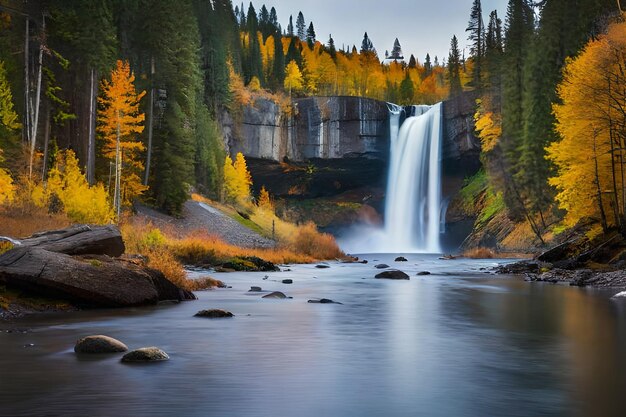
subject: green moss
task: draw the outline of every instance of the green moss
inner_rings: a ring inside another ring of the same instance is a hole
[[[479,215],[477,220],[477,224],[484,224],[491,220],[492,218],[500,212],[506,209],[504,199],[502,193],[498,193],[494,194],[491,190],[487,190],[485,205],[481,211]]]
[[[100,260],[94,259],[90,259],[89,262],[90,265],[94,267],[99,268],[103,266],[103,264]]]
[[[488,184],[488,180],[485,171],[482,169],[472,177],[466,179],[460,193],[463,209],[468,214],[473,214],[477,202],[483,193],[487,190]]]

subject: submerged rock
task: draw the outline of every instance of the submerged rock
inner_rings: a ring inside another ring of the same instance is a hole
[[[284,299],[288,298],[284,293],[276,291],[269,294],[263,296],[262,298],[267,299]]]
[[[390,267],[389,265],[385,264],[379,264],[375,266],[375,268],[380,269],[385,269]]]
[[[308,300],[308,303],[329,304],[342,304],[342,303],[334,301],[330,299],[322,298],[323,299],[315,300]]]
[[[262,288],[257,286],[252,286],[248,292],[261,292],[262,290]]]
[[[395,262],[408,262],[408,260],[404,257],[400,256],[395,259]]]
[[[410,279],[409,275],[408,275],[402,271],[396,270],[392,270],[388,271],[385,271],[376,275],[375,278],[380,279],[402,280],[408,280]]]
[[[195,314],[194,317],[211,318],[229,318],[234,317],[233,313],[224,310],[218,309],[212,309],[208,310],[202,310]]]
[[[77,353],[93,354],[126,352],[128,348],[125,344],[118,340],[108,336],[102,335],[94,335],[85,337],[77,341],[74,350]]]
[[[321,269],[326,269],[330,268],[330,266],[325,264],[320,264],[316,265],[316,268]]]
[[[427,271],[422,271],[417,273],[417,276],[424,276],[431,275],[431,272]]]
[[[156,347],[143,347],[129,352],[122,357],[121,361],[126,363],[139,362],[152,362],[165,361],[169,360],[169,355],[162,350]]]
[[[286,284],[293,284],[293,280],[291,279],[285,279],[281,281],[283,282],[281,283]]]

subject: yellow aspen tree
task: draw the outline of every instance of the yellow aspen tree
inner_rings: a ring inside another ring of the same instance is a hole
[[[135,77],[132,73],[128,62],[118,60],[116,66],[111,73],[111,81],[104,79],[101,85],[102,96],[98,98],[101,107],[98,112],[98,130],[104,143],[103,150],[103,157],[115,162],[114,206],[118,220],[122,205],[130,205],[133,199],[142,194],[148,187],[143,185],[140,176],[144,166],[140,158],[145,148],[138,136],[144,129],[143,123],[146,116],[140,112],[139,103],[144,96],[146,91],[137,93],[134,85]]]
[[[15,187],[11,176],[8,171],[0,167],[0,206],[13,201],[15,193]],[[2,152],[0,149],[0,165],[3,161]]]
[[[291,97],[292,91],[298,91],[302,90],[304,82],[302,74],[295,60],[291,60],[286,67],[285,73],[284,88],[288,90]]]
[[[237,190],[238,198],[243,201],[250,200],[250,188],[252,184],[252,180],[250,172],[248,170],[244,155],[240,151],[236,156],[233,166],[236,173],[237,181]]]
[[[225,158],[223,171],[224,183],[223,185],[224,189],[225,199],[232,202],[236,201],[237,195],[237,175],[235,170],[233,166],[233,162],[229,154]]]

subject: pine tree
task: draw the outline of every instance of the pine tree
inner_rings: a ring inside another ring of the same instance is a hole
[[[316,41],[316,34],[314,28],[313,22],[310,22],[310,24],[307,30],[306,39],[308,45],[311,50],[314,46]]]
[[[431,57],[427,52],[424,63],[424,78],[425,78],[431,75],[433,67],[432,69]]]
[[[462,92],[462,87],[460,77],[461,63],[460,52],[456,36],[452,36],[451,45],[448,61],[448,79],[450,87],[450,96],[452,97],[456,96]]]
[[[372,42],[369,37],[367,33],[368,32],[365,32],[364,37],[362,41],[360,52],[362,54],[374,53],[376,52]]]
[[[408,71],[407,70],[405,77],[400,86],[400,93],[402,100],[402,104],[408,105],[412,103],[415,93],[415,89],[414,84],[412,80]]]
[[[293,17],[291,14],[289,18],[289,23],[287,29],[287,34],[289,37],[293,37],[294,36],[294,32]]]
[[[7,73],[5,67],[4,62],[0,61],[0,129],[13,130],[19,129],[21,126],[18,121],[18,116],[14,109],[13,98],[9,83],[7,77]]]
[[[389,59],[398,60],[403,60],[404,58],[400,43],[398,39],[396,38],[394,42],[393,48],[391,53],[389,57]]]
[[[485,37],[484,24],[482,14],[481,0],[474,0],[470,16],[470,20],[466,32],[470,32],[468,39],[471,43],[471,56],[473,59],[472,82],[473,86],[477,89],[482,89],[482,82],[483,60],[485,52]]]
[[[140,175],[144,167],[139,155],[145,149],[138,136],[143,130],[144,114],[140,112],[139,103],[146,92],[136,93],[134,85],[135,78],[131,71],[128,63],[118,60],[116,68],[111,73],[111,82],[105,79],[101,84],[102,95],[98,100],[101,107],[98,116],[99,125],[98,130],[104,142],[103,149],[103,156],[111,161],[115,161],[115,186],[113,196],[115,210],[118,220],[122,205],[130,205],[135,198],[143,193],[147,188],[142,183]]]
[[[329,35],[329,39],[327,44],[327,48],[328,52],[333,60],[334,61],[336,62],[337,56],[337,52],[334,40],[331,35],[333,34]]]
[[[297,17],[296,24],[297,35],[298,37],[301,41],[306,41],[306,26],[304,16],[300,11]]]
[[[417,68],[417,61],[414,55],[412,53],[409,60],[408,68],[413,69]]]
[[[283,52],[283,47],[282,36],[279,30],[274,35],[274,57],[272,73],[272,80],[273,86],[276,90],[281,89],[284,83],[285,73],[285,56]]]

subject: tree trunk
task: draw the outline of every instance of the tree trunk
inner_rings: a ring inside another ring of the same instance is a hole
[[[144,185],[148,186],[151,164],[152,149],[153,129],[154,107],[154,94],[155,90],[154,85],[155,65],[154,56],[151,59],[151,81],[150,100],[149,109],[148,132],[148,141],[146,163]]]
[[[120,116],[118,114],[117,133],[116,144],[115,177],[114,203],[114,207],[116,215],[116,219],[119,223],[120,218],[121,208],[121,200],[120,202],[121,192],[120,187],[121,183],[120,179],[121,175],[121,169],[120,136],[120,124],[119,120]]]
[[[48,161],[49,146],[50,132],[50,105],[51,104],[47,103],[45,112],[46,116],[44,128],[44,151],[42,165],[42,182],[46,180],[46,176],[48,167],[47,165]]]
[[[23,139],[25,143],[30,143],[30,136],[31,132],[30,127],[30,109],[29,105],[30,101],[30,67],[29,63],[30,57],[29,45],[30,41],[30,23],[28,18],[25,19],[25,33],[24,56],[24,80],[25,84],[24,89],[24,103],[25,109],[23,133]]]
[[[86,171],[88,183],[92,186],[95,182],[95,164],[96,142],[95,138],[96,122],[96,116],[97,78],[97,72],[93,67],[90,71],[90,96],[89,119],[89,134],[87,156],[87,167]]]
[[[35,102],[32,106],[34,111],[32,115],[32,124],[31,128],[32,132],[30,139],[29,175],[29,178],[32,178],[34,159],[39,118],[42,79],[43,59],[43,55],[45,35],[45,15],[42,21],[41,36],[39,49],[38,64],[37,86],[36,89]]]
[[[608,226],[605,212],[602,199],[602,193],[600,184],[598,164],[596,149],[596,141],[597,137],[594,129],[594,139],[593,146],[594,156],[593,154],[594,162],[594,169],[595,181],[597,188],[597,196],[598,202],[601,218],[602,227],[605,234],[608,230]]]

